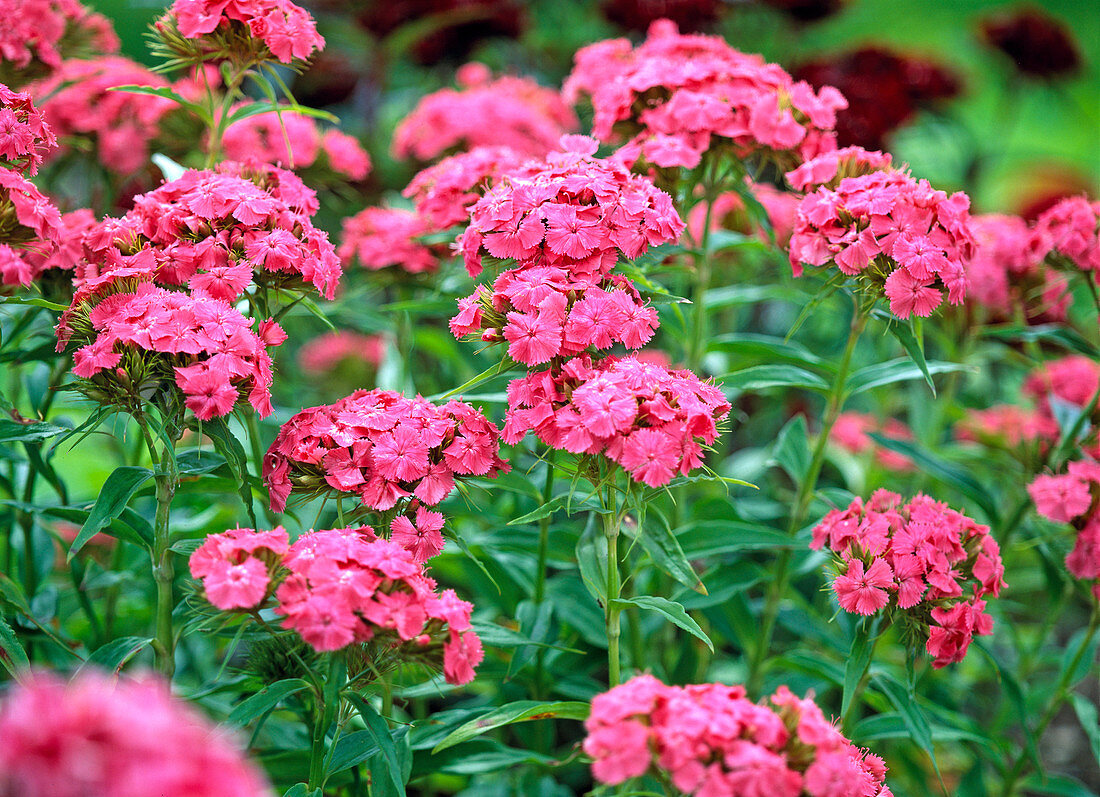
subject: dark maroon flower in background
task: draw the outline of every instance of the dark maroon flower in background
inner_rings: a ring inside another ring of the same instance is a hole
[[[312,61],[309,69],[295,77],[294,90],[297,100],[310,107],[325,107],[342,103],[349,99],[355,90],[361,74],[350,61],[347,53],[339,51],[331,51],[318,54]]]
[[[838,12],[844,4],[844,0],[763,0],[763,3],[779,10],[800,22],[810,22],[819,20]]]
[[[1052,78],[1064,76],[1078,70],[1081,64],[1080,53],[1070,31],[1059,21],[1037,8],[1023,8],[1010,13],[1002,13],[991,16],[982,21],[980,29],[983,40],[1007,55],[1021,73],[1039,78]]]
[[[720,0],[605,0],[602,10],[607,19],[628,30],[644,32],[652,22],[658,19],[666,18],[675,22],[680,31],[687,33],[703,31],[717,20],[725,4]]]
[[[889,134],[909,120],[923,104],[955,96],[960,90],[960,79],[947,68],[927,60],[898,54],[878,47],[865,47],[858,50],[805,63],[792,71],[794,78],[805,80],[817,87],[833,85],[849,100],[848,110],[838,114],[836,127],[839,146],[861,146],[870,150],[887,149],[885,140]]]

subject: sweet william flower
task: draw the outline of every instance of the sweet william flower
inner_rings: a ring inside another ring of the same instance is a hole
[[[857,559],[849,560],[848,568],[845,574],[836,578],[833,585],[841,606],[847,611],[863,615],[872,615],[888,604],[890,598],[888,590],[895,588],[893,572],[884,559],[875,559],[865,574],[863,562]]]
[[[391,540],[400,545],[411,553],[415,561],[422,563],[439,554],[444,546],[444,539],[441,532],[444,524],[443,515],[420,506],[416,508],[415,521],[406,515],[400,515],[391,522]]]
[[[317,32],[315,22],[308,12],[288,0],[175,0],[168,12],[156,25],[162,36],[171,46],[174,32],[186,39],[197,40],[199,48],[207,47],[216,51],[228,46],[240,51],[240,35],[251,38],[249,52],[236,54],[250,56],[257,62],[273,57],[285,64],[307,59],[316,51],[322,50],[326,42]]]

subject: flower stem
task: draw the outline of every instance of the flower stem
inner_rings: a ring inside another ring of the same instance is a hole
[[[174,452],[168,445],[159,456],[144,413],[139,412],[136,417],[146,443],[154,469],[155,493],[157,505],[154,524],[154,536],[151,554],[153,576],[156,588],[154,649],[156,669],[170,681],[175,669],[174,653],[175,643],[172,620],[174,606],[173,591],[174,569],[170,549],[170,508],[178,483],[178,477]]]
[[[806,519],[824,461],[824,456],[829,434],[843,406],[846,395],[846,383],[855,347],[867,321],[867,315],[861,311],[857,298],[847,343],[828,397],[821,428],[813,450],[810,463],[804,478],[800,480],[787,530],[788,537],[793,538]],[[757,647],[751,653],[748,684],[749,695],[757,695],[762,687],[763,666],[769,654],[780,603],[790,581],[790,566],[793,554],[789,547],[782,551],[766,598],[761,620],[761,629]]]
[[[255,465],[257,479],[262,481],[263,463],[263,450],[258,419],[258,412],[245,410],[244,414],[246,428]],[[268,502],[262,501],[264,515],[269,526],[275,527],[277,519]]]
[[[692,337],[687,360],[688,369],[694,372],[698,372],[706,351],[707,309],[707,293],[709,289],[711,268],[709,247],[710,229],[715,198],[708,189],[703,228],[699,243],[700,254],[696,256],[696,271],[693,297],[693,320]]]
[[[621,588],[621,583],[618,558],[618,548],[619,524],[614,505],[613,493],[610,511],[603,516],[604,534],[607,547],[607,576],[605,610],[605,621],[608,643],[609,687],[617,686],[620,682],[620,655],[619,651],[620,633],[620,619],[621,609],[617,603]]]

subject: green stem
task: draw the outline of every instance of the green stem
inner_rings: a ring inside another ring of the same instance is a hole
[[[851,725],[856,709],[860,702],[860,698],[868,683],[870,675],[870,668],[874,658],[874,651],[881,634],[870,641],[871,649],[859,680],[850,698],[849,704],[841,720],[840,726],[845,735],[851,736]],[[873,629],[868,630],[861,627],[856,630],[857,634],[875,633],[879,627],[877,621]]]
[[[787,536],[793,538],[804,522],[816,490],[817,481],[824,463],[824,457],[830,431],[839,415],[846,397],[846,383],[855,347],[867,321],[867,315],[862,312],[856,300],[847,343],[828,397],[822,424],[805,477],[800,481],[787,531]],[[747,689],[751,695],[757,695],[762,687],[763,666],[769,654],[780,603],[789,583],[792,548],[782,550],[766,599],[761,619],[761,630],[757,647],[752,651]]]
[[[534,602],[538,605],[544,601],[547,575],[549,540],[549,532],[552,513],[540,518],[537,557],[536,579],[534,591]],[[554,468],[554,449],[548,447],[544,461],[547,467],[542,499],[544,504],[548,504],[553,498]]]
[[[175,671],[175,639],[172,624],[174,567],[170,550],[170,508],[178,483],[178,477],[174,452],[169,445],[158,455],[155,443],[143,413],[138,413],[136,418],[144,437],[154,469],[155,492],[157,505],[154,524],[154,535],[152,553],[152,568],[156,591],[154,646],[156,669],[170,681]]]
[[[328,710],[323,698],[319,694],[315,696],[314,724],[311,748],[308,787],[310,791],[320,787],[323,776],[325,757],[325,741],[327,730]]]
[[[620,530],[615,508],[613,492],[610,511],[603,516],[604,534],[607,547],[607,576],[605,608],[605,623],[608,643],[609,687],[617,686],[620,682],[620,619],[621,609],[617,603],[621,588],[621,582],[618,557],[618,538]]]
[[[694,289],[692,300],[694,306],[692,338],[687,361],[688,369],[698,372],[705,354],[706,346],[707,312],[707,293],[709,289],[711,267],[709,245],[712,216],[715,198],[708,187],[703,229],[699,243],[701,252],[696,258],[696,271]]]
[[[264,452],[261,439],[257,413],[253,411],[244,411],[246,429],[255,466],[257,479],[262,480]],[[264,515],[269,526],[274,527],[277,523],[277,519],[268,502],[262,501]]]
[[[228,126],[229,113],[240,86],[248,70],[244,69],[236,71],[226,86],[224,96],[219,107],[215,108],[216,103],[212,91],[210,95],[210,118],[215,123],[210,132],[209,148],[205,165],[207,169],[213,168],[220,156],[223,136]]]

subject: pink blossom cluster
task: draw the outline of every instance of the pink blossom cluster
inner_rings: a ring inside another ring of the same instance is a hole
[[[345,262],[357,261],[361,267],[374,271],[389,268],[395,268],[410,274],[418,274],[436,271],[447,249],[442,245],[424,243],[421,238],[437,231],[427,220],[414,211],[388,207],[369,207],[343,221],[338,255]]]
[[[146,395],[170,379],[184,395],[186,405],[201,421],[229,414],[243,396],[262,417],[270,414],[271,359],[266,348],[284,342],[286,335],[273,320],[263,322],[257,335],[250,322],[226,302],[203,295],[190,295],[156,286],[145,278],[134,289],[97,297],[78,296],[70,310],[77,309],[59,325],[59,352],[72,340],[78,346],[73,353],[73,374],[129,398]],[[94,291],[113,281],[116,288],[124,283],[109,276],[86,285]]]
[[[318,652],[339,650],[353,644],[374,640],[402,648],[401,652],[429,660],[442,643],[443,672],[448,683],[463,684],[472,680],[483,655],[481,642],[471,625],[472,604],[458,598],[453,590],[438,592],[436,582],[424,574],[423,568],[405,548],[395,542],[377,538],[369,527],[313,531],[302,535],[290,548],[283,562],[289,574],[276,591],[277,605],[276,612],[284,616],[283,626],[296,632]]]
[[[1071,524],[1078,532],[1074,547],[1065,560],[1066,567],[1076,578],[1093,581],[1092,592],[1100,601],[1100,464],[1086,459],[1068,463],[1067,473],[1059,475],[1040,475],[1029,485],[1028,490],[1039,514],[1054,521]]]
[[[1040,215],[1035,223],[1032,234],[1031,249],[1036,259],[1063,260],[1084,271],[1100,271],[1100,201],[1089,201],[1084,195],[1064,199]]]
[[[900,495],[878,489],[867,502],[857,497],[845,510],[831,510],[813,530],[812,550],[828,546],[838,557],[839,573],[832,584],[842,609],[868,617],[884,609],[901,611],[903,620],[927,638],[926,649],[934,658],[933,667],[940,668],[963,659],[973,636],[991,634],[993,619],[984,612],[987,595],[997,596],[1004,585],[1004,568],[997,544],[985,526],[921,493],[905,503]]]
[[[877,432],[893,439],[906,440],[913,440],[912,431],[902,422],[892,418],[881,421],[874,415],[856,412],[844,412],[839,415],[829,433],[829,442],[850,453],[858,455],[870,451],[874,451],[874,458],[883,468],[901,472],[913,470],[913,462],[904,455],[878,445],[869,436],[868,432]]]
[[[421,397],[409,398],[390,390],[360,390],[332,404],[302,410],[283,425],[264,458],[263,475],[270,492],[272,510],[283,512],[288,497],[295,490],[314,494],[329,491],[356,494],[365,505],[384,512],[403,499],[414,497],[428,506],[437,504],[453,490],[455,476],[493,476],[507,469],[507,463],[499,457],[499,430],[472,406],[455,399],[440,407]]]
[[[799,699],[784,685],[762,705],[749,700],[743,687],[716,683],[669,687],[650,675],[640,675],[593,698],[583,749],[591,757],[594,779],[612,786],[649,773],[668,778],[679,793],[704,797],[889,797],[892,793],[885,783],[886,766],[880,757],[852,745],[809,698]]]
[[[297,360],[299,366],[304,372],[315,375],[328,373],[333,371],[344,362],[349,361],[360,362],[377,369],[384,359],[386,344],[385,338],[380,335],[365,335],[347,330],[339,330],[323,334],[305,343],[298,351]]]
[[[1036,323],[1064,321],[1071,299],[1066,278],[1045,265],[1034,250],[1034,233],[1024,219],[1016,216],[989,214],[971,217],[971,227],[976,245],[967,269],[970,286],[969,301],[983,307],[994,320],[1014,321],[1021,310],[1027,320]]]
[[[1056,424],[1056,417],[1051,402],[1052,398],[1081,409],[1088,407],[1100,389],[1100,362],[1084,355],[1071,355],[1046,363],[1034,370],[1025,380],[1022,390],[1025,395],[1035,400],[1040,415]],[[1100,458],[1100,431],[1096,428],[1100,420],[1100,406],[1091,415],[1092,430],[1080,444],[1082,450],[1094,458]],[[1056,434],[1051,441],[1058,440]]]
[[[1013,451],[1018,450],[1022,447],[1037,444],[1042,451],[1052,443],[1057,442],[1060,432],[1057,421],[1051,416],[1033,408],[1004,404],[981,410],[969,410],[958,426],[955,433],[956,438],[963,441],[973,441],[987,444],[994,443]]]
[[[429,161],[449,151],[471,149],[484,146],[506,147],[525,155],[541,157],[554,147],[562,135],[578,129],[578,119],[556,90],[542,87],[529,78],[505,76],[494,79],[486,66],[474,63],[462,67],[457,74],[458,89],[444,89],[425,96],[395,130],[392,147],[395,157]]]
[[[799,204],[798,197],[766,183],[754,183],[746,181],[749,191],[763,207],[776,242],[780,247],[785,247],[793,231]],[[760,220],[750,217],[740,193],[728,192],[715,197],[710,213],[710,231],[725,229],[752,235],[766,242],[770,241],[770,236]],[[687,231],[693,241],[701,243],[707,212],[706,202],[697,202],[688,214]]]
[[[435,228],[442,230],[468,220],[470,207],[479,200],[490,183],[520,166],[530,157],[507,147],[488,147],[479,147],[447,157],[419,172],[404,190],[403,195],[413,200],[417,214]]]
[[[29,91],[38,98],[47,121],[59,137],[94,137],[98,159],[106,168],[123,175],[132,174],[148,163],[152,141],[158,136],[162,119],[177,107],[173,100],[154,96],[109,90],[122,85],[138,85],[162,88],[170,86],[163,78],[125,57],[112,55],[88,60],[67,60],[47,78],[30,86]]]
[[[273,794],[260,770],[246,759],[236,741],[216,731],[209,721],[185,703],[172,697],[168,685],[150,675],[135,679],[110,677],[93,670],[83,670],[68,683],[55,674],[40,672],[12,687],[0,703],[0,794],[25,797],[147,797],[151,795],[187,795],[191,797],[262,797]]]
[[[823,153],[806,161],[796,168],[786,173],[787,182],[797,191],[804,193],[822,186],[836,189],[843,178],[865,175],[877,171],[887,171],[892,169],[892,158],[890,154],[878,151],[870,151],[858,146],[850,146]]]
[[[0,285],[28,285],[42,272],[39,263],[55,254],[60,241],[61,216],[55,205],[28,179],[17,171],[0,168]]]
[[[202,545],[192,553],[189,562],[191,575],[201,582],[205,597],[214,606],[224,611],[257,609],[274,590],[276,573],[289,549],[289,538],[284,528],[280,526],[270,531],[260,531],[247,528],[238,528],[207,536]]]
[[[677,240],[685,228],[668,194],[656,188],[648,178],[631,174],[620,160],[594,158],[598,144],[586,136],[564,136],[560,143],[563,150],[549,154],[544,161],[532,161],[497,182],[470,209],[470,225],[457,242],[472,277],[482,270],[482,251],[500,260],[515,260],[521,268],[543,265],[557,266],[575,274],[607,274],[615,267],[620,253],[628,259],[636,258],[650,247]]]
[[[718,424],[732,408],[718,388],[685,370],[671,370],[658,365],[642,362],[632,356],[594,361],[586,354],[567,361],[557,369],[530,373],[508,385],[508,407],[503,437],[506,443],[515,444],[531,429],[548,446],[578,454],[602,454],[621,466],[637,480],[655,488],[668,483],[678,474],[684,475],[702,464],[703,446],[712,444],[718,438]]]
[[[555,358],[575,355],[593,348],[601,351],[620,343],[630,349],[638,349],[650,340],[659,324],[656,310],[643,300],[631,281],[620,275],[585,275],[574,278],[564,269],[551,266],[507,270],[498,277],[491,292],[480,286],[474,294],[459,301],[459,313],[449,322],[456,339],[472,334],[487,342],[505,340],[508,344],[508,354],[514,361],[530,366],[541,365]]]
[[[12,170],[29,177],[36,174],[44,156],[57,146],[56,139],[42,112],[35,107],[29,94],[10,90],[7,86],[0,84],[0,168]]]
[[[659,19],[650,26],[647,40],[635,49],[627,39],[606,40],[578,50],[574,67],[562,90],[568,101],[576,102],[582,94],[590,95],[594,110],[593,135],[604,143],[617,140],[624,126],[632,136],[621,151],[628,162],[640,158],[655,166],[695,168],[708,148],[727,144],[738,158],[782,154],[785,161],[808,159],[835,148],[835,113],[848,105],[837,89],[827,86],[817,92],[805,81],[796,82],[780,66],[766,63],[760,56],[740,53],[719,37],[680,34],[672,21]]]
[[[290,110],[256,114],[237,121],[228,126],[223,135],[222,146],[226,157],[232,160],[243,161],[255,158],[264,162],[296,169],[304,169],[314,165],[323,154],[323,163],[333,172],[354,181],[363,180],[370,171],[371,163],[369,156],[356,139],[334,128],[322,132],[313,118]]]
[[[0,60],[8,62],[18,70],[26,70],[35,62],[49,69],[56,69],[61,65],[62,57],[74,54],[60,51],[62,43],[88,46],[101,52],[116,52],[120,44],[108,19],[93,12],[75,0],[0,0]]]
[[[332,299],[342,272],[341,263],[326,233],[313,225],[312,217],[318,208],[316,195],[291,172],[261,163],[224,162],[214,170],[188,170],[184,175],[134,199],[134,207],[120,219],[106,219],[84,239],[93,273],[101,273],[153,258],[158,282],[172,286],[186,285],[193,293],[231,302],[242,296],[253,282],[296,291],[310,284],[325,298]]]
[[[19,284],[25,286],[38,279],[49,269],[72,271],[83,258],[82,237],[98,222],[90,209],[79,209],[61,215],[55,241],[49,238],[44,241],[37,241],[25,248],[14,249],[0,243],[0,284]],[[72,274],[63,277],[65,282],[71,282]]]
[[[169,12],[174,19],[179,32],[184,38],[204,40],[212,34],[225,33],[240,29],[261,42],[275,58],[284,63],[307,59],[316,51],[323,49],[326,41],[317,31],[315,21],[308,12],[288,0],[175,0]]]
[[[931,187],[926,180],[916,180],[902,171],[880,171],[842,179],[835,190],[824,186],[803,198],[790,243],[790,260],[796,276],[801,275],[803,263],[814,266],[834,265],[845,275],[856,277],[875,295],[882,291],[889,301],[890,311],[903,320],[913,315],[927,317],[944,301],[940,287],[946,288],[949,302],[959,305],[965,297],[969,284],[966,271],[975,244],[969,226],[969,198],[960,191],[950,196]]]

